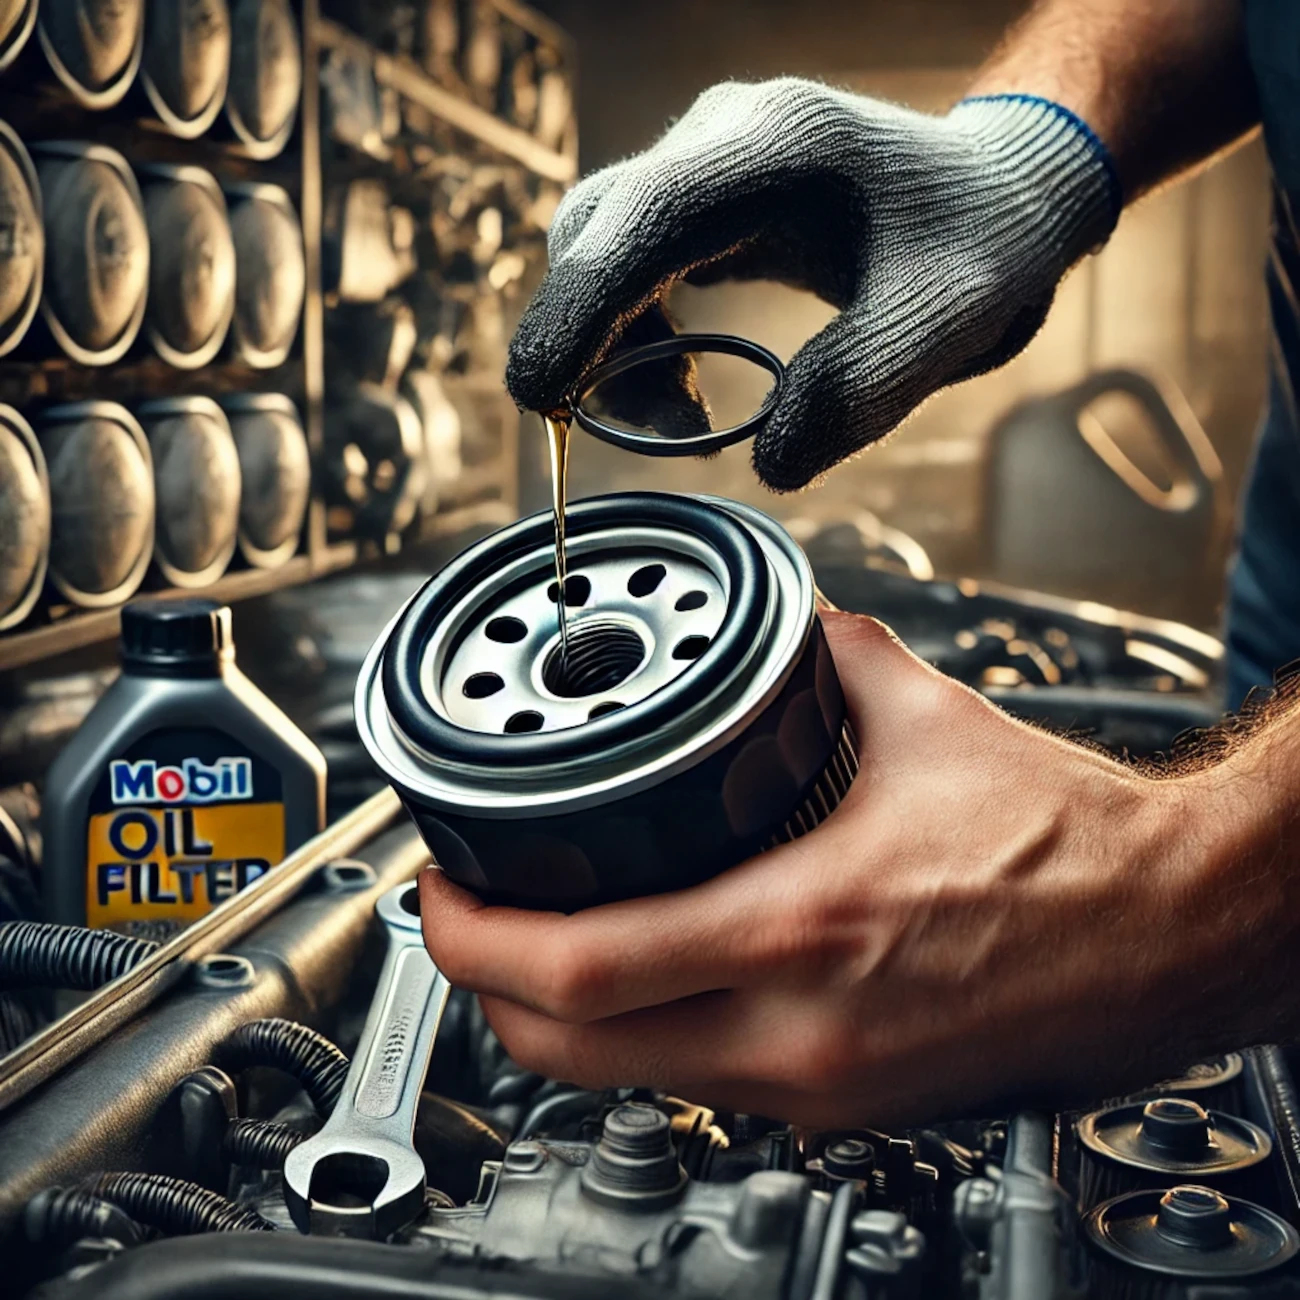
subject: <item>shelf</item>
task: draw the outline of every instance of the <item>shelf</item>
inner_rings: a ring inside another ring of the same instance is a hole
[[[567,184],[577,178],[577,158],[548,148],[526,131],[502,121],[494,115],[437,84],[411,58],[386,54],[332,20],[321,18],[316,26],[320,48],[347,51],[371,63],[377,81],[485,145],[513,159],[545,179]]]
[[[198,590],[140,590],[138,598],[202,597],[232,603],[302,584],[351,568],[366,557],[355,542],[343,541],[325,547],[314,564],[308,555],[299,555],[275,570],[248,569],[229,573],[212,585]],[[0,671],[10,670],[112,639],[118,635],[120,606],[104,610],[70,611],[46,624],[0,635]],[[507,500],[488,500],[455,507],[432,517],[419,532],[418,541],[447,538],[472,528],[502,526],[513,521],[517,513]]]
[[[119,629],[120,606],[103,610],[71,611],[47,624],[0,636],[0,671],[11,670],[64,653],[115,638]],[[307,555],[299,555],[275,570],[252,569],[229,573],[208,587],[194,591],[175,589],[143,590],[137,595],[147,598],[201,597],[233,602],[303,583],[353,564],[357,548],[347,544],[329,548],[314,565]]]

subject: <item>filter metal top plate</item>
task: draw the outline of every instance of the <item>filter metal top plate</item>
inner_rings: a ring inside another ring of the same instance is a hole
[[[674,550],[643,547],[597,550],[572,568],[566,584],[569,652],[561,654],[556,605],[556,582],[544,575],[515,592],[478,608],[457,647],[448,655],[432,644],[425,663],[424,688],[429,702],[455,724],[480,732],[550,731],[576,726],[636,703],[681,675],[709,644],[718,631],[728,599],[724,577],[701,560]]]
[[[359,675],[354,709],[361,740],[392,783],[424,804],[508,818],[589,807],[660,782],[728,744],[781,691],[812,631],[815,604],[811,570],[795,542],[765,515],[737,503],[650,493],[594,498],[570,511],[570,676],[559,674],[549,518],[533,516],[473,546],[419,592],[377,640]]]

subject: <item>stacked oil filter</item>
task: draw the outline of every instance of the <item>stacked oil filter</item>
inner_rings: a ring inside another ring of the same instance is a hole
[[[512,491],[518,415],[502,397],[500,379],[511,324],[545,262],[544,232],[563,187],[479,144],[378,82],[364,48],[341,45],[330,50],[322,66],[325,200],[323,247],[328,395],[323,476],[332,534],[369,536],[390,546],[439,512]],[[326,13],[458,97],[473,102],[554,152],[570,147],[573,127],[570,56],[563,35],[515,6],[498,7],[490,0],[432,0],[414,5],[356,6],[340,1],[324,5]]]
[[[1267,1207],[1278,1200],[1279,1183],[1270,1161],[1274,1144],[1266,1130],[1241,1114],[1248,1100],[1242,1056],[1233,1054],[1194,1068],[1185,1077],[1077,1118],[1074,1149],[1078,1160],[1078,1198],[1095,1286],[1088,1293],[1104,1300],[1182,1300],[1195,1285],[1248,1286],[1282,1268],[1300,1252],[1300,1235],[1289,1221]]]
[[[302,69],[299,22],[290,0],[32,0],[0,7],[0,311],[0,631],[23,625],[41,605],[99,608],[120,604],[141,586],[198,588],[210,585],[233,565],[281,565],[297,551],[310,496],[310,462],[299,410],[305,394],[297,341],[306,290],[303,235],[295,202],[302,168],[286,150],[298,122]]]

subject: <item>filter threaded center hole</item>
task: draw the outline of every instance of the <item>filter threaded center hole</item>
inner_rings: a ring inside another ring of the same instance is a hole
[[[544,684],[553,694],[565,698],[577,698],[603,693],[621,684],[640,666],[646,656],[646,647],[640,635],[630,627],[617,622],[588,620],[574,624],[569,630],[567,656],[557,644],[548,655],[542,674]]]

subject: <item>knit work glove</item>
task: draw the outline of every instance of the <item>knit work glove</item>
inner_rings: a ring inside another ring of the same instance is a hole
[[[668,330],[660,301],[675,280],[770,279],[813,291],[841,313],[793,357],[783,398],[752,446],[758,476],[774,490],[794,490],[896,427],[920,402],[941,387],[999,366],[1019,352],[1043,323],[1059,280],[1080,257],[1104,243],[1121,209],[1120,187],[1106,149],[1081,119],[1056,104],[1028,96],[1002,95],[962,101],[944,116],[930,116],[800,79],[787,78],[756,84],[725,83],[709,89],[650,150],[591,175],[565,197],[549,233],[550,270],[521,321],[510,348],[506,385],[521,407],[545,411],[562,406],[584,374],[623,342],[644,341]],[[690,369],[678,365],[675,382],[690,388]],[[651,402],[664,404],[662,371]]]

